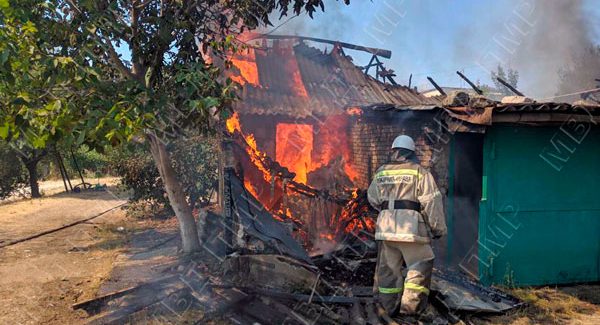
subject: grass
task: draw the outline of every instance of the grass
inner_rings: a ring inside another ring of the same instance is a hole
[[[575,321],[579,321],[579,323],[587,324],[585,318],[592,318],[596,319],[600,313],[600,285],[581,285],[583,286],[560,287],[523,288],[509,289],[510,293],[526,302],[527,306],[506,315],[487,318],[485,323],[490,324],[563,324]]]

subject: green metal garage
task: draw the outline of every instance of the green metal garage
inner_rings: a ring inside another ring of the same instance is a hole
[[[495,105],[483,133],[456,133],[452,140],[449,159],[449,179],[448,213],[450,232],[448,247],[459,259],[455,263],[466,272],[475,273],[484,284],[525,285],[557,284],[600,281],[600,161],[600,131],[598,116],[594,107],[573,106],[565,104],[529,104]],[[457,119],[467,124],[474,122],[473,115]],[[469,227],[478,229],[476,233],[467,231]]]

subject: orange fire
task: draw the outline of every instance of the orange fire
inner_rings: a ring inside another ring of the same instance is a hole
[[[311,158],[313,143],[313,126],[306,124],[299,124],[279,123],[276,127],[276,161],[296,174],[294,180],[301,183],[306,184],[308,171],[311,164]]]
[[[236,130],[237,131],[241,133],[241,126],[239,118],[239,114],[235,111],[234,113],[231,117],[226,120],[226,125],[228,132],[233,134]]]
[[[347,109],[346,112],[348,115],[357,116],[358,116],[362,115],[363,111],[358,107],[351,107]]]
[[[235,67],[240,71],[239,75],[234,75],[230,77],[233,80],[242,85],[247,83],[251,84],[255,86],[260,86],[258,70],[256,63],[255,51],[251,48],[246,50],[246,53],[237,53],[229,58],[230,60]]]
[[[249,193],[256,198],[258,198],[260,197],[257,192],[253,185],[251,183],[249,179],[245,178],[244,181],[244,186]]]
[[[309,172],[328,165],[335,159],[339,157],[343,158],[344,162],[343,166],[345,174],[354,182],[358,179],[359,174],[352,166],[350,162],[352,161],[351,152],[346,137],[341,135],[345,134],[348,126],[348,120],[346,116],[342,114],[337,115],[331,115],[324,120],[318,134],[320,144],[316,153],[312,155],[317,158],[311,163]]]
[[[297,62],[294,60],[296,67],[292,74],[293,88],[295,93],[299,96],[304,98],[308,98],[308,94],[303,83],[300,72],[297,66]]]
[[[245,135],[244,134],[241,129],[241,124],[239,118],[239,114],[236,111],[226,122],[226,127],[229,133],[233,133],[237,131],[243,136],[248,146],[246,148],[249,157],[253,163],[261,172],[265,181],[267,182],[271,182],[271,176],[269,171],[265,167],[262,162],[266,154],[258,150],[257,144],[253,134]]]
[[[354,182],[358,179],[359,175],[360,175],[358,171],[355,170],[349,162],[346,162],[346,164],[344,164],[344,171],[349,178]]]

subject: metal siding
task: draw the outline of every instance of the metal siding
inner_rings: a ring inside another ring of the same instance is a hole
[[[580,143],[568,137],[562,128],[508,127],[493,127],[487,135],[484,150],[484,194],[481,204],[479,253],[481,281],[488,284],[534,285],[599,281],[600,274],[600,201],[597,197],[597,186],[600,182],[600,131],[592,128]],[[559,155],[553,143],[562,149]],[[549,158],[559,160],[551,161],[557,169],[548,162]]]

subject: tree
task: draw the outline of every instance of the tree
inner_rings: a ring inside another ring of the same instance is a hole
[[[40,161],[47,153],[46,149],[27,148],[23,148],[15,150],[17,156],[21,161],[25,167],[28,172],[28,179],[30,190],[30,194],[32,198],[38,198],[42,196],[39,189],[38,178],[37,166]]]
[[[218,122],[229,114],[226,109],[235,98],[235,83],[222,77],[222,70],[204,59],[203,55],[209,48],[228,65],[226,54],[240,48],[235,36],[244,31],[269,23],[269,14],[275,11],[284,16],[290,9],[297,14],[305,10],[311,16],[319,8],[324,9],[323,0],[288,0],[266,1],[240,0],[175,1],[143,0],[111,0],[97,1],[81,0],[31,1],[24,6],[19,2],[17,11],[32,10],[37,13],[28,18],[44,29],[42,40],[51,51],[46,51],[44,55],[67,58],[83,73],[80,82],[87,84],[85,89],[72,88],[70,93],[58,97],[63,98],[73,95],[71,103],[77,103],[81,112],[68,111],[82,124],[69,125],[81,141],[87,141],[90,145],[104,139],[114,144],[144,138],[149,144],[150,150],[164,185],[171,206],[179,222],[184,252],[192,252],[200,249],[197,229],[187,196],[171,162],[171,157],[166,145],[168,141],[185,135],[186,130],[192,129],[196,132],[212,132]]]
[[[600,84],[599,80],[600,78],[600,46],[593,46],[586,49],[574,56],[570,64],[559,70],[559,82],[557,91],[557,95],[561,96],[559,101],[574,101],[583,97],[593,100],[600,101],[600,92],[598,91],[568,96],[564,96],[565,94],[578,93],[584,90],[599,88]]]
[[[498,77],[504,80],[513,87],[516,88],[518,83],[519,75],[518,71],[509,68],[505,70],[501,65],[498,65],[496,71],[491,71],[491,78],[494,84],[496,89],[497,89],[504,95],[511,95],[513,94],[511,90],[497,80]]]
[[[27,180],[25,172],[20,164],[13,163],[18,159],[14,150],[4,143],[0,143],[0,201],[15,194],[15,192],[23,188]]]
[[[59,141],[72,142],[83,116],[77,108],[77,96],[83,96],[90,76],[94,71],[88,67],[77,64],[72,58],[57,53],[56,49],[62,47],[60,42],[43,42],[39,39],[48,39],[53,36],[47,31],[58,32],[47,24],[41,24],[41,29],[33,21],[43,22],[43,10],[30,10],[30,4],[46,7],[44,2],[38,2],[25,0],[17,6],[11,6],[5,1],[0,1],[0,75],[0,138],[9,142],[28,171],[32,198],[40,196],[37,177],[37,164],[47,153],[46,147],[54,145]]]

